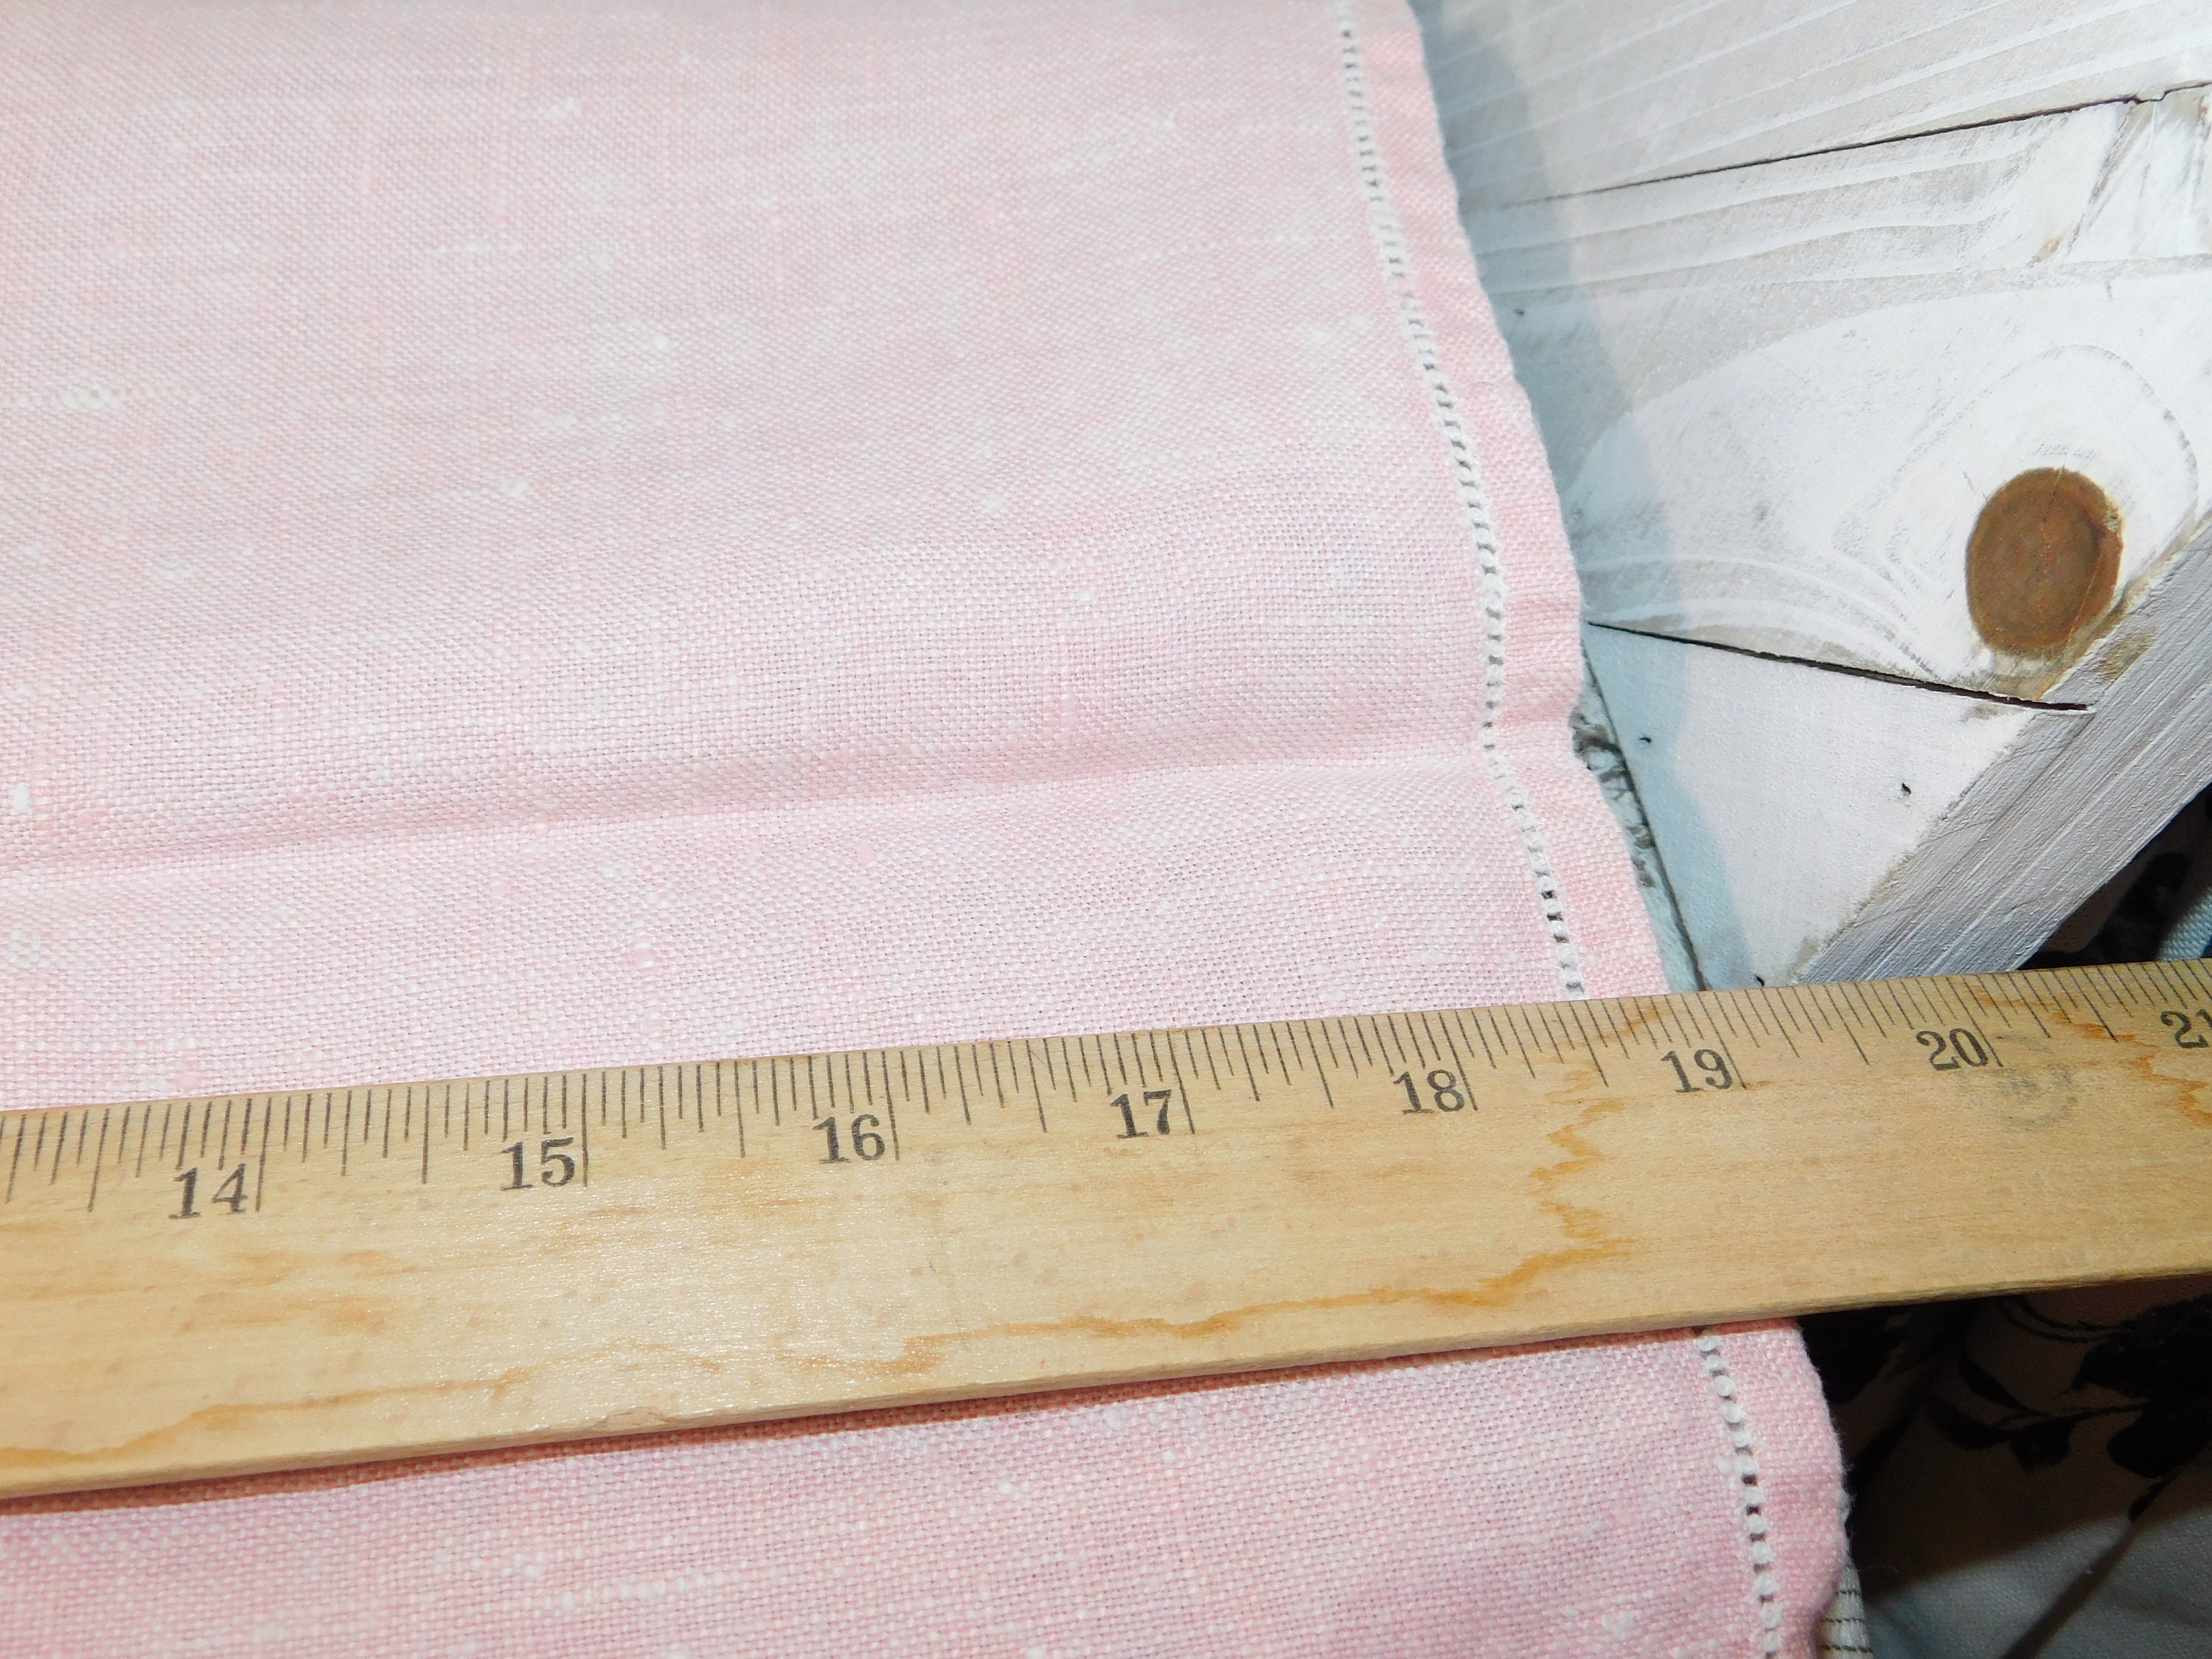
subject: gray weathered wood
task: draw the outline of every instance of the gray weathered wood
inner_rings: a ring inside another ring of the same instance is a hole
[[[1658,0],[1632,8],[1602,0],[1418,0],[1450,155],[1469,206],[1483,208],[1735,166],[2124,98],[2154,98],[2177,87],[2212,80],[2212,8],[2192,0],[1842,0],[1800,6],[1758,0]]]
[[[2204,92],[2183,91],[2150,105],[2115,105],[1468,216],[1471,237],[1547,441],[1584,586],[1592,659],[1703,971],[1718,984],[2007,967],[2027,955],[2212,775],[2212,119]],[[1985,642],[1966,606],[1965,553],[1978,514],[2007,479],[2053,466],[2093,478],[2118,507],[2124,552],[2112,607],[2061,650],[2022,657]]]
[[[1468,217],[1468,229],[1552,458],[1592,621],[2021,696],[2081,702],[2094,655],[2212,511],[2212,375],[2206,372],[2212,285],[2212,135],[2205,92],[2181,92],[2153,105],[2118,105]],[[2005,480],[2039,466],[2080,471],[2107,491],[2124,521],[2120,603],[2068,656],[2019,660],[1984,644],[1967,615],[1963,556],[1978,513]]]

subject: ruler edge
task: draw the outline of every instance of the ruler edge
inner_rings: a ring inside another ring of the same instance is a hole
[[[642,1437],[737,1429],[834,1417],[862,1419],[879,1413],[1114,1389],[1519,1349],[1604,1339],[1744,1326],[1832,1311],[2021,1294],[2109,1283],[2136,1283],[2212,1273],[2212,1228],[2180,1259],[2114,1274],[2110,1270],[1970,1280],[1869,1297],[1741,1304],[1712,1311],[1659,1314],[1633,1321],[1566,1322],[1459,1342],[1389,1342],[1178,1365],[1139,1367],[848,1399],[750,1411],[708,1411],[644,1423],[544,1425],[514,1434],[431,1442],[391,1442],[325,1454],[289,1454],[94,1476],[13,1480],[0,1471],[0,1504],[39,1504],[101,1492],[200,1485],[281,1474],[356,1469],[374,1479],[392,1464],[568,1447],[587,1449]],[[1867,981],[1805,981],[1778,986],[1384,1011],[1387,1015],[1635,1005],[1708,1006],[1727,994],[1780,998],[1826,983],[1914,984],[2075,978],[2098,971],[2171,968],[2202,981],[2212,966],[2196,962],[2087,964]],[[609,1073],[921,1052],[969,1044],[963,1041],[843,1049],[819,1048],[782,1054],[578,1067],[353,1087],[397,1091]],[[10,1109],[3,1116],[100,1110],[106,1108],[287,1099],[330,1092],[319,1088],[195,1096],[155,1096],[141,1101]],[[1254,1020],[1068,1035],[1087,1040],[1265,1027],[1285,1020]],[[973,1038],[976,1047],[1060,1038]],[[2120,1037],[2108,1026],[2094,1022],[2077,1028]],[[1373,1018],[1385,1016],[1347,1014],[1295,1018]],[[1758,1093],[1759,1080],[1746,1080],[1743,1094]],[[2199,994],[2212,996],[2212,983],[2199,983]]]
[[[313,1474],[358,1468],[367,1478],[384,1478],[393,1464],[574,1448],[586,1452],[641,1439],[843,1418],[865,1429],[867,1419],[942,1406],[958,1406],[1246,1376],[1258,1377],[1404,1360],[1439,1359],[1644,1336],[1681,1336],[1710,1329],[1722,1332],[1833,1312],[2074,1289],[2105,1284],[2149,1283],[2212,1273],[2212,1233],[2207,1233],[2200,1253],[2181,1264],[2114,1277],[2108,1273],[1971,1282],[1942,1291],[1721,1312],[1702,1316],[1655,1316],[1650,1322],[1571,1323],[1459,1344],[1393,1344],[1169,1368],[1146,1368],[949,1389],[746,1412],[707,1412],[647,1424],[548,1425],[514,1435],[429,1443],[398,1443],[325,1455],[289,1455],[61,1481],[13,1480],[0,1472],[0,1515],[14,1505],[105,1492],[204,1485],[285,1474]]]
[[[1478,1004],[1443,1003],[1417,1007],[1171,1025],[1121,1027],[1105,1031],[1029,1032],[1023,1035],[950,1038],[940,1041],[707,1056],[695,1059],[650,1060],[527,1071],[289,1088],[256,1089],[200,1095],[155,1095],[131,1099],[80,1101],[0,1109],[0,1121],[20,1115],[173,1105],[200,1105],[260,1098],[282,1101],[330,1093],[451,1089],[632,1071],[665,1071],[931,1052],[940,1048],[1176,1036],[1329,1019],[1358,1020],[1406,1016],[1599,1007],[1639,1003],[1704,1006],[1726,997],[1780,998],[1823,987],[1870,984],[1902,986],[2070,976],[2103,971],[2163,968],[2208,975],[2197,994],[2212,998],[2212,957],[1922,975],[1867,980],[1793,981],[1780,984]],[[1755,1093],[1760,1083],[1743,1080],[1741,1092]]]

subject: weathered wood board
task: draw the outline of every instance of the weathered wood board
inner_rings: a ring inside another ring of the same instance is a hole
[[[1848,932],[1874,895],[1942,837],[1955,836],[1968,813],[1983,819],[2028,795],[2089,716],[2084,712],[2034,708],[1598,627],[1587,630],[1587,655],[1618,720],[1618,734],[1705,983],[1729,986],[1778,983],[1816,972],[1825,952]],[[1734,720],[1700,717],[1718,708],[1737,710]]]
[[[1547,441],[1592,621],[2044,701],[2077,702],[2110,669],[2094,659],[2155,583],[2212,512],[2212,131],[2202,91],[1618,191],[1468,216],[1469,234]],[[1991,647],[1969,618],[1963,554],[1982,506],[2010,477],[2045,467],[2074,470],[2100,485],[2123,520],[2118,604],[2066,653],[2022,658]]]
[[[1590,653],[1702,969],[1715,984],[1949,971],[2018,963],[2212,776],[2212,484],[2198,458],[2212,447],[2212,100],[2185,93],[1467,216],[1471,237],[1547,441],[1585,591]],[[1994,497],[2024,478],[2086,479],[2113,535],[2109,590],[2057,644],[2015,649],[1972,604],[1966,552]]]
[[[1857,0],[1798,8],[1761,0],[1660,0],[1636,8],[1554,0],[1417,0],[1450,155],[1469,206],[1483,208],[1720,168],[2130,97],[2154,98],[2173,88],[2212,80],[2212,9],[2192,0]]]
[[[1601,626],[1586,628],[1586,645],[1705,983],[1731,985],[1995,969],[2022,962],[2212,777],[2212,581],[2160,582],[2131,614],[2117,643],[2081,668],[2076,684],[2094,700],[2074,707],[2028,704]],[[2176,556],[2199,574],[2212,565],[2212,529]]]

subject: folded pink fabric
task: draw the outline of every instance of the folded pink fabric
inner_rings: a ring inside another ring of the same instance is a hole
[[[1577,603],[1546,469],[1457,229],[1413,24],[1395,3],[546,5],[545,0],[142,5],[26,0],[0,27],[0,1103],[9,1106],[1646,990],[1658,969],[1610,819],[1567,746]],[[1841,1556],[1833,1441],[1794,1334],[1768,1328],[951,1408],[0,1508],[6,1654],[1801,1654]]]

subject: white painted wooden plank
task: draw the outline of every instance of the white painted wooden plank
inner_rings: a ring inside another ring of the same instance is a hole
[[[1588,649],[1701,971],[1716,985],[1995,969],[2017,965],[2212,777],[2212,582],[2166,580],[2136,610],[2100,670],[2108,676],[2087,708],[2040,708],[1597,626],[1585,629]],[[2178,568],[2212,568],[2212,530],[2174,561]]]
[[[1593,621],[2018,696],[2080,702],[2130,614],[2212,513],[2212,98],[2193,90],[2148,105],[2118,105],[1468,216],[1469,233],[1547,441]],[[2119,508],[2124,548],[2118,603],[2069,653],[2021,658],[1985,643],[1967,611],[1964,552],[1984,502],[2010,477],[2043,466],[2071,469],[2094,479]]]
[[[1754,162],[2124,98],[2154,98],[2177,87],[2212,80],[2212,7],[2195,0],[1418,0],[1449,153],[1468,206],[1484,208]]]
[[[1715,987],[1784,982],[1802,975],[1850,932],[1872,893],[1910,866],[1993,774],[2025,793],[2089,716],[2081,712],[2040,709],[1608,629],[1589,628],[1585,645],[1656,841],[1701,975]]]
[[[1978,785],[1913,860],[1872,892],[1848,929],[1805,968],[1806,977],[1848,978],[2016,965],[2212,779],[2212,526],[2207,526],[2172,559],[2173,574],[2153,587],[2099,658],[2082,665],[2065,690],[2094,700],[2075,736],[2023,793],[2001,763]]]

